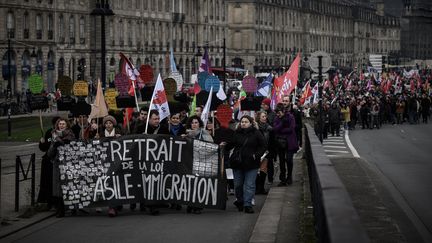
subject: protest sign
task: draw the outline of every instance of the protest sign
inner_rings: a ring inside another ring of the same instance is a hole
[[[43,110],[49,108],[48,99],[46,96],[40,95],[32,95],[31,98],[31,103],[30,101],[31,109],[34,110]]]
[[[172,78],[168,78],[164,80],[163,83],[165,90],[165,91],[167,98],[168,101],[174,101],[174,95],[177,91],[177,85],[176,81]]]
[[[229,104],[222,104],[217,107],[216,119],[220,122],[220,126],[226,128],[228,127],[231,120],[232,120],[233,110]]]
[[[105,92],[105,100],[109,109],[112,110],[118,110],[117,104],[116,101],[117,91],[113,88],[108,88]]]
[[[88,83],[85,81],[76,81],[73,86],[73,92],[75,96],[88,96]]]
[[[154,83],[154,78],[153,69],[150,65],[146,64],[148,65],[141,65],[139,70],[140,76],[140,77],[145,84],[150,84]]]
[[[129,87],[129,83],[128,78],[125,74],[121,73],[115,75],[115,81],[114,79],[115,86],[119,94],[119,96],[128,96]]]
[[[28,82],[29,88],[31,92],[31,93],[36,94],[40,94],[42,91],[44,87],[43,81],[41,76],[37,74],[33,74],[28,78]]]
[[[258,82],[256,78],[250,75],[247,75],[242,81],[242,86],[245,92],[248,93],[255,93],[257,90]]]
[[[71,78],[67,76],[62,76],[58,78],[57,88],[61,90],[62,95],[67,95],[65,96],[71,95],[72,88],[73,86],[73,82]]]
[[[208,76],[208,77],[205,82],[205,90],[208,92],[210,92],[211,88],[213,88],[213,92],[218,92],[220,87],[220,81],[218,77],[216,76]]]
[[[70,208],[81,208],[91,206],[95,203],[109,205],[139,202],[150,203],[172,203],[185,204],[205,208],[214,208],[225,209],[226,195],[226,182],[221,171],[218,145],[197,140],[187,140],[182,138],[165,135],[149,135],[142,134],[124,136],[117,138],[107,138],[100,140],[94,140],[87,143],[83,141],[74,141],[69,144],[59,147],[58,152],[61,188],[65,205]]]
[[[184,83],[183,78],[181,73],[177,71],[173,71],[169,76],[171,78],[175,80],[177,85],[177,90],[175,91],[181,91],[183,84]]]
[[[63,96],[58,100],[57,101],[57,110],[60,111],[70,111],[76,102],[75,103],[75,99],[70,96]]]

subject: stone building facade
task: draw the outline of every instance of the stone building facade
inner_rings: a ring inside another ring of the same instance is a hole
[[[366,63],[369,52],[385,54],[390,51],[400,50],[400,28],[399,19],[391,16],[379,15],[376,7],[370,7],[369,1],[337,0],[200,0],[112,0],[108,1],[60,0],[20,0],[12,1],[0,0],[0,54],[2,58],[2,79],[0,83],[0,90],[6,89],[8,69],[8,39],[11,40],[11,56],[12,88],[13,92],[22,92],[28,87],[27,80],[30,73],[38,72],[44,77],[46,91],[53,91],[58,75],[69,75],[73,80],[82,79],[94,82],[100,75],[101,70],[100,39],[100,17],[89,15],[98,2],[108,2],[115,15],[105,18],[107,82],[112,81],[119,69],[120,61],[119,52],[123,52],[137,67],[141,64],[151,64],[156,74],[161,73],[164,78],[169,72],[168,50],[172,45],[178,68],[187,82],[195,72],[200,58],[197,54],[198,48],[202,53],[202,47],[208,44],[212,66],[221,68],[223,61],[222,41],[226,38],[226,65],[244,68],[256,72],[288,66],[299,51],[304,57],[317,50],[322,50],[331,54],[335,66],[357,67]]]
[[[227,0],[228,8],[228,41],[230,49],[230,54],[238,55],[245,60],[245,66],[248,70],[253,67],[256,71],[272,69],[276,65],[287,66],[299,51],[305,56],[315,51],[325,51],[331,55],[334,66],[345,67],[361,67],[367,64],[369,54],[385,54],[391,51],[400,51],[400,25],[399,18],[378,13],[377,9],[368,2],[353,1],[319,0],[291,0],[243,1]]]

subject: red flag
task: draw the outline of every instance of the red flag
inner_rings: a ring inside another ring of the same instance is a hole
[[[366,80],[365,79],[365,77],[362,70],[360,73],[360,75],[359,79],[362,81]]]
[[[303,105],[307,99],[313,95],[311,89],[310,85],[310,81],[308,81],[303,89],[303,92],[299,101],[301,102],[299,103]]]
[[[194,93],[195,95],[198,94],[201,90],[200,86],[199,86],[198,82],[195,82],[194,87]]]
[[[338,87],[337,86],[339,82],[339,77],[337,73],[336,74],[333,80],[334,87]]]
[[[291,93],[293,89],[297,86],[299,70],[300,58],[300,53],[299,53],[291,65],[289,69],[286,73],[275,79],[274,84],[274,85],[276,92],[276,103],[280,103],[282,101],[282,97]]]
[[[415,86],[414,79],[411,79],[410,84],[410,89],[411,93],[414,93],[415,91]]]
[[[330,84],[329,80],[325,80],[323,87],[324,90],[328,88],[329,88]]]
[[[140,88],[144,87],[144,83],[140,77],[140,73],[130,61],[124,54],[120,52],[119,54],[121,58],[122,63],[121,72],[126,75],[129,79],[129,84],[130,86],[129,91],[129,95],[134,96],[135,91],[134,86]]]

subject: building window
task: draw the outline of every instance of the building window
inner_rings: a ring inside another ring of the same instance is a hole
[[[23,18],[23,35],[24,39],[28,39],[29,37],[29,17],[28,12],[25,12]]]
[[[70,44],[74,44],[75,42],[75,27],[74,16],[70,16],[69,21],[69,32]]]
[[[39,14],[37,14],[36,17],[36,38],[38,39],[42,39],[42,16]]]
[[[9,11],[7,15],[7,33],[9,38],[15,38],[15,22],[14,15],[12,11]]]
[[[59,41],[60,43],[64,43],[65,39],[64,32],[64,17],[62,15],[59,17],[58,28],[58,33]]]
[[[50,15],[48,15],[48,27],[47,25],[48,29],[48,39],[51,40],[53,39],[53,17],[50,13]]]
[[[79,27],[80,43],[80,44],[84,44],[85,42],[85,21],[84,17],[82,17],[80,18]]]

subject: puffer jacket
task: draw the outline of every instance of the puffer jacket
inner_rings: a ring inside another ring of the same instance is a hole
[[[227,149],[230,150],[233,148],[236,149],[241,149],[241,153],[242,163],[237,166],[232,166],[233,169],[248,170],[255,169],[259,168],[261,160],[261,156],[265,153],[266,149],[266,142],[263,136],[259,130],[252,126],[247,129],[239,128],[235,131],[233,136],[232,143],[227,144]]]

